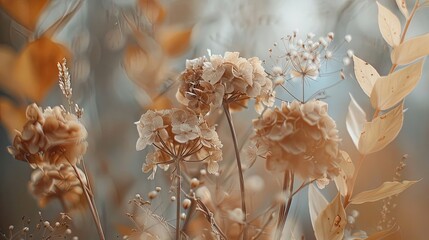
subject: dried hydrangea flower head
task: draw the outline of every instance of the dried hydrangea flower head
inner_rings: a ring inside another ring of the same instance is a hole
[[[328,107],[327,103],[317,100],[311,100],[306,103],[295,101],[288,104],[283,102],[281,108],[267,109],[261,117],[252,122],[257,133],[252,137],[254,142],[259,151],[257,151],[260,156],[266,159],[266,168],[272,171],[279,171],[290,170],[298,174],[305,179],[318,179],[326,176],[329,178],[338,175],[338,164],[341,159],[339,153],[339,141],[340,141],[334,120],[328,114]],[[250,151],[255,152],[254,146]]]
[[[263,104],[267,106],[272,106],[274,99],[274,94],[272,90],[272,81],[268,79],[264,69],[261,64],[262,62],[256,57],[248,59],[240,57],[238,52],[226,52],[224,56],[218,55],[210,55],[208,59],[206,57],[202,57],[186,61],[186,68],[179,77],[181,84],[176,95],[178,100],[183,104],[197,113],[204,115],[218,108],[224,103],[232,104],[232,106],[245,106],[250,98],[256,98],[256,108],[258,112],[262,112]]]
[[[68,112],[63,108],[57,106],[53,108],[48,107],[44,111],[34,103],[27,107],[26,115],[27,121],[22,131],[17,133],[13,142],[13,146],[8,147],[9,153],[13,155],[15,159],[27,161],[34,167],[48,163],[56,165],[64,163],[76,165],[81,159],[86,152],[87,144],[86,140],[87,132],[85,128],[79,121],[76,115]]]
[[[29,190],[39,201],[40,206],[43,207],[51,200],[57,198],[65,202],[69,203],[72,208],[80,206],[83,201],[83,190],[80,182],[76,175],[72,166],[68,164],[62,164],[58,165],[44,165],[34,170],[31,176],[31,179],[29,183]],[[77,169],[78,173],[85,185],[87,183],[85,175],[78,167]]]
[[[215,173],[218,169],[218,161],[222,160],[221,143],[216,132],[214,127],[209,127],[203,118],[199,117],[192,111],[180,109],[167,109],[169,110],[154,111],[150,110],[141,116],[140,120],[136,123],[139,134],[139,138],[136,144],[136,149],[139,151],[144,149],[149,145],[153,145],[156,150],[146,155],[146,163],[142,166],[145,173],[152,171],[148,179],[153,179],[158,166],[167,171],[169,164],[179,161],[196,161],[207,162],[209,173]]]

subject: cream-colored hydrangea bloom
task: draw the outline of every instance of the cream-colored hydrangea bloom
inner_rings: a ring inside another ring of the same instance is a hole
[[[197,113],[204,115],[220,107],[224,102],[229,103],[231,108],[241,108],[247,104],[248,99],[253,98],[257,99],[255,108],[260,114],[265,106],[272,106],[274,102],[274,94],[272,90],[272,83],[265,72],[260,60],[255,57],[248,59],[240,57],[238,52],[226,52],[224,56],[216,55],[211,55],[209,59],[202,57],[192,60],[187,61],[186,68],[179,77],[181,84],[176,95],[177,99],[183,104]]]
[[[288,104],[283,102],[281,108],[267,109],[261,117],[253,121],[256,132],[253,139],[255,145],[250,148],[254,156],[255,146],[259,149],[258,154],[266,159],[266,168],[272,171],[282,171],[289,169],[305,178],[317,179],[325,177],[332,177],[338,175],[338,164],[341,158],[339,154],[339,141],[340,141],[334,120],[327,114],[328,106],[326,102],[315,100],[303,103],[296,101]]]
[[[136,123],[139,134],[139,138],[136,145],[138,151],[145,149],[149,145],[155,146],[155,151],[147,154],[145,163],[142,169],[144,173],[152,172],[148,179],[153,179],[158,167],[168,170],[169,165],[179,161],[198,161],[205,162],[209,173],[215,173],[219,170],[218,161],[222,161],[222,153],[221,149],[222,145],[214,128],[209,126],[202,117],[197,116],[194,112],[188,110],[178,109],[168,109],[170,110],[154,111],[149,110],[141,116],[140,120]]]
[[[34,103],[27,107],[26,116],[28,120],[21,132],[17,132],[12,145],[8,148],[9,152],[17,159],[26,161],[30,163],[33,168],[44,163],[48,163],[56,165],[64,163],[77,164],[85,153],[87,148],[87,141],[86,143],[87,132],[85,128],[74,114],[67,112],[64,108],[57,106],[53,108],[49,107],[43,111]]]

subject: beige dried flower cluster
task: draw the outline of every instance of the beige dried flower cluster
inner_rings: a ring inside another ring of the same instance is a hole
[[[147,145],[152,145],[156,148],[154,152],[147,154],[146,158],[146,162],[143,167],[144,172],[153,171],[148,179],[153,179],[158,166],[167,171],[169,164],[179,161],[198,161],[208,163],[207,169],[209,173],[216,173],[219,167],[217,162],[222,160],[222,153],[221,149],[222,145],[219,139],[214,127],[209,126],[203,118],[199,117],[192,111],[180,109],[167,109],[169,110],[154,111],[150,110],[141,116],[140,120],[136,123],[139,134],[139,138],[136,144],[136,149],[139,151],[145,149]]]
[[[247,59],[239,56],[239,52],[226,52],[224,56],[218,55],[210,55],[209,59],[202,57],[186,61],[186,69],[179,77],[181,84],[176,95],[178,100],[183,104],[197,113],[204,115],[218,108],[224,103],[233,104],[231,107],[241,108],[245,106],[249,98],[256,98],[255,108],[260,113],[264,109],[263,105],[268,106],[272,106],[274,102],[274,94],[272,90],[272,82],[267,76],[259,58],[255,57]]]
[[[83,198],[83,190],[80,182],[76,175],[72,166],[67,164],[61,164],[59,165],[46,165],[33,171],[29,185],[30,192],[39,200],[39,205],[43,207],[52,199],[58,198],[71,204],[72,208],[81,205]],[[84,182],[85,185],[87,182],[85,174],[78,168],[78,173],[80,177]]]
[[[281,108],[267,109],[260,118],[252,121],[256,132],[253,138],[257,151],[254,145],[250,150],[252,154],[248,154],[254,157],[260,156],[266,159],[266,168],[273,171],[279,171],[290,170],[300,175],[305,179],[317,179],[325,177],[332,177],[338,175],[338,164],[341,160],[339,153],[339,141],[340,141],[334,120],[328,114],[328,106],[326,102],[315,100],[311,100],[306,103],[301,103],[297,101],[290,103],[282,103]]]
[[[13,146],[8,147],[9,153],[17,159],[26,161],[34,168],[38,166],[42,167],[46,164],[58,165],[61,164],[70,164],[75,165],[79,162],[86,151],[87,145],[86,139],[87,132],[84,126],[80,123],[75,115],[66,111],[63,107],[56,106],[53,108],[48,107],[44,111],[34,103],[27,107],[26,114],[27,121],[22,131],[17,133],[13,142]]]

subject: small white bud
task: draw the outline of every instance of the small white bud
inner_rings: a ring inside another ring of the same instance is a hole
[[[13,230],[14,228],[13,224],[12,226],[11,224],[9,227],[9,230]]]
[[[347,55],[350,59],[351,58],[355,55],[354,54],[353,50],[349,49],[348,51],[347,49]]]
[[[325,58],[327,59],[331,59],[333,55],[331,51],[326,51]]]
[[[151,200],[157,197],[158,193],[156,191],[152,191],[148,193],[149,200],[150,198]]]
[[[315,35],[315,34],[311,32],[307,34],[307,38],[310,39],[312,39]]]
[[[55,222],[55,227],[59,227],[60,225],[60,223],[59,222]]]
[[[272,72],[274,76],[278,76],[282,74],[283,72],[282,68],[279,66],[275,66],[272,68]]]
[[[28,232],[29,230],[29,228],[28,227],[24,227],[23,230],[24,232]]]
[[[185,213],[182,213],[180,217],[182,219],[180,220],[185,220],[187,216],[186,215]]]
[[[171,196],[170,200],[172,201],[176,201],[176,197],[175,196]]]
[[[354,224],[355,222],[355,218],[352,216],[348,216],[347,219],[349,224]]]
[[[344,39],[345,39],[345,41],[349,43],[350,41],[351,43],[352,37],[351,35],[346,35]]]
[[[157,192],[160,192],[162,190],[161,187],[160,188],[159,186],[155,188],[156,193]]]
[[[353,210],[352,209],[351,214],[354,218],[357,218],[359,216],[359,212],[357,210]]]
[[[203,176],[207,175],[207,171],[205,169],[201,169],[200,172],[201,175]]]
[[[331,42],[334,38],[334,33],[333,32],[329,32],[327,35],[328,38]]]
[[[135,198],[140,199],[141,197],[141,195],[140,194],[136,194],[135,197]]]
[[[188,209],[191,205],[191,200],[189,199],[184,199],[182,205],[184,209]]]
[[[49,227],[50,225],[49,221],[46,221],[42,224],[44,224],[44,227]]]
[[[72,233],[71,229],[66,229],[65,233],[68,235],[70,235]]]
[[[199,186],[200,182],[197,178],[192,178],[190,182],[191,188],[195,188]]]
[[[351,60],[349,59],[351,58],[345,57],[343,59],[343,63],[346,67],[347,66],[349,65]]]

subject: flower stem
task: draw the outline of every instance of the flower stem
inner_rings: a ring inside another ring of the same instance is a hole
[[[238,146],[236,134],[229,107],[228,103],[224,103],[223,106],[225,114],[227,118],[234,146],[236,158],[237,168],[238,168],[239,178],[241,197],[242,213],[243,211],[244,218],[243,220],[245,224],[243,234],[243,239],[247,239],[247,212],[245,198],[245,193],[244,180],[243,173],[240,156]]]
[[[293,193],[294,178],[294,174],[290,171],[286,170],[284,174],[283,189],[282,187],[283,193],[287,193],[285,192],[288,191],[288,200],[287,202],[283,202],[281,206],[280,207],[279,216],[277,225],[276,238],[274,239],[280,239],[289,213],[293,197],[292,193]]]
[[[86,185],[83,181],[75,165],[70,165],[72,166],[79,181],[81,185],[85,196],[90,208],[93,219],[96,225],[100,240],[105,240],[105,238],[101,224],[100,218],[99,217],[98,212],[95,206],[95,202],[94,199],[91,198],[89,192],[88,194],[88,189]]]
[[[180,160],[178,159],[176,163],[176,179],[177,183],[176,190],[176,240],[180,240],[180,218],[181,200],[181,177]]]

